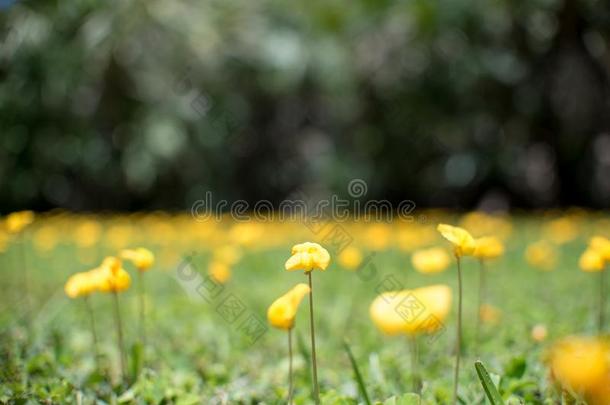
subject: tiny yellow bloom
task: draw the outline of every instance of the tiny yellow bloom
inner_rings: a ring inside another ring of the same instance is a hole
[[[118,258],[112,257],[106,257],[99,268],[92,270],[95,282],[97,285],[99,290],[103,292],[120,292],[128,289],[131,284],[131,279],[126,270],[122,267],[122,263]]]
[[[307,295],[310,291],[309,286],[303,283],[299,283],[285,294],[272,303],[267,312],[267,317],[270,324],[278,329],[288,330],[293,328],[297,310],[300,303],[306,294]]]
[[[154,264],[155,260],[154,254],[149,250],[145,248],[140,247],[135,249],[126,249],[121,252],[121,258],[128,261],[132,262],[139,271],[146,271],[150,269]]]
[[[598,272],[604,270],[605,264],[602,255],[596,250],[589,248],[587,248],[582,254],[579,259],[579,266],[583,271],[588,272]]]
[[[450,311],[451,305],[451,289],[445,285],[433,285],[412,290],[393,291],[385,292],[375,298],[369,309],[370,317],[378,328],[384,333],[390,335],[404,334],[411,335],[422,333],[433,333],[442,328],[443,323]],[[417,314],[412,310],[417,307]]]
[[[456,256],[460,257],[473,255],[475,251],[476,245],[474,238],[465,229],[444,224],[438,224],[437,229],[443,237],[453,244]]]
[[[553,270],[557,263],[558,255],[555,247],[546,241],[543,240],[530,244],[525,251],[525,258],[529,265],[547,271]]]
[[[67,296],[73,299],[79,297],[88,295],[95,291],[98,287],[95,279],[95,275],[90,272],[80,272],[72,275],[68,279],[64,286],[64,290]]]
[[[550,365],[552,376],[558,383],[565,387],[570,388],[575,392],[583,394],[589,404],[609,404],[610,396],[604,396],[604,391],[610,394],[607,389],[610,379],[610,366],[609,362],[610,350],[608,343],[598,339],[586,337],[568,337],[555,344],[551,350]]]
[[[548,332],[546,326],[542,324],[537,324],[532,328],[531,333],[531,335],[532,339],[536,342],[541,342],[545,340],[548,334]]]
[[[223,284],[230,280],[232,274],[231,270],[230,265],[224,262],[214,260],[209,263],[208,268],[208,273],[216,282]]]
[[[34,221],[34,215],[33,211],[20,211],[9,214],[6,218],[5,222],[6,230],[10,233],[14,234],[18,233]]]
[[[317,243],[307,242],[299,244],[293,246],[291,252],[292,256],[285,262],[285,269],[289,271],[300,270],[304,270],[305,272],[309,272],[315,269],[325,270],[330,262],[330,256],[327,250]]]
[[[482,259],[494,259],[503,255],[504,253],[504,245],[498,238],[491,236],[486,237],[482,237],[475,240],[476,244],[476,248],[474,254],[475,257]]]
[[[610,240],[604,237],[600,236],[595,236],[591,238],[589,243],[589,247],[599,253],[605,261],[610,261]]]
[[[426,274],[433,273],[438,273],[446,270],[450,263],[451,258],[445,249],[438,247],[432,247],[434,248],[424,249],[414,252],[411,258],[412,263],[414,267],[418,272]]]
[[[362,262],[363,256],[360,250],[354,246],[350,245],[343,249],[338,256],[337,260],[340,265],[345,268],[349,270],[353,270],[357,269]]]

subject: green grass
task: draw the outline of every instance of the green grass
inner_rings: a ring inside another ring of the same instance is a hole
[[[76,247],[65,243],[47,255],[36,253],[29,241],[26,250],[32,305],[28,314],[17,246],[13,245],[0,259],[3,290],[0,302],[0,342],[1,348],[0,403],[40,403],[277,404],[286,403],[288,356],[285,332],[270,328],[253,345],[240,330],[239,324],[250,313],[265,321],[267,305],[295,284],[307,280],[301,272],[285,272],[282,268],[292,241],[286,241],[286,247],[248,251],[233,270],[233,278],[224,287],[222,298],[232,294],[244,305],[243,317],[230,324],[215,309],[222,300],[191,299],[175,278],[178,265],[158,265],[147,274],[148,339],[143,370],[137,379],[124,384],[110,384],[108,374],[117,376],[118,366],[111,296],[97,293],[92,298],[101,344],[101,371],[97,371],[87,315],[82,300],[70,300],[63,294],[63,283],[71,273],[89,269],[78,262]],[[481,359],[506,403],[551,404],[557,397],[543,364],[544,349],[556,338],[571,334],[595,333],[596,276],[578,271],[577,260],[587,241],[582,238],[563,246],[559,266],[553,272],[541,272],[529,267],[522,258],[526,244],[537,239],[539,222],[531,218],[518,222],[504,258],[490,264],[488,302],[503,310],[500,322],[483,327],[480,347],[474,347],[478,264],[472,259],[464,259],[464,349],[459,395],[464,404],[486,404],[485,394],[474,366],[475,360]],[[451,398],[456,299],[455,266],[440,275],[422,275],[413,270],[407,253],[393,250],[378,253],[372,261],[377,274],[368,280],[333,263],[327,271],[314,273],[315,305],[320,387],[324,404],[354,404],[364,402],[343,342],[347,339],[372,403],[415,403],[412,396],[402,397],[412,389],[408,338],[383,336],[369,319],[368,307],[389,275],[407,288],[445,282],[454,290],[454,307],[442,333],[432,340],[422,336],[419,347],[422,403],[448,403]],[[300,307],[295,332],[295,404],[312,404],[309,362],[309,332],[307,304]],[[138,302],[136,286],[120,296],[128,351],[138,342]],[[532,342],[529,330],[539,322],[549,328],[549,339],[543,344]],[[211,253],[202,245],[193,261],[194,268],[203,275]],[[92,261],[99,261],[110,249],[98,249]],[[178,253],[192,252],[191,246]]]

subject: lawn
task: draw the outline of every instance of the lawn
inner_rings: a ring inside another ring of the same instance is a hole
[[[0,258],[3,288],[0,317],[0,403],[30,403],[285,404],[288,390],[288,351],[287,332],[268,326],[266,312],[271,303],[297,283],[308,283],[304,272],[283,270],[293,244],[315,240],[330,251],[331,265],[324,271],[313,271],[317,356],[321,398],[323,404],[350,404],[365,403],[343,342],[348,342],[372,403],[417,403],[402,395],[413,392],[413,370],[409,337],[384,335],[371,320],[368,306],[382,291],[411,288],[446,283],[453,292],[451,312],[436,335],[418,335],[418,358],[422,403],[451,403],[457,307],[457,282],[455,260],[440,274],[423,274],[415,270],[410,259],[414,250],[437,245],[451,253],[451,246],[435,229],[440,222],[465,226],[475,237],[495,235],[505,242],[505,254],[486,264],[486,308],[478,343],[474,337],[478,316],[479,260],[463,257],[463,336],[459,399],[464,404],[486,404],[485,393],[474,367],[475,360],[481,359],[506,403],[551,404],[560,400],[561,390],[551,381],[546,359],[553,342],[568,335],[596,335],[599,274],[580,271],[578,261],[591,235],[608,233],[610,227],[603,214],[575,211],[530,213],[501,218],[437,211],[424,212],[411,221],[377,222],[271,223],[253,222],[241,223],[230,220],[199,222],[189,216],[163,213],[79,215],[58,212],[37,215],[32,225],[7,239]],[[155,254],[155,265],[144,274],[145,330],[140,325],[140,278],[131,263],[123,263],[133,279],[130,288],[118,295],[127,359],[127,373],[122,377],[117,344],[113,294],[97,292],[88,297],[94,314],[99,350],[97,357],[85,298],[68,299],[63,289],[69,275],[97,267],[106,256],[117,255],[122,248],[145,246]],[[294,332],[294,403],[312,404],[309,311],[307,297],[298,310]],[[347,246],[358,249],[364,260],[354,269],[347,269],[338,258]],[[548,251],[526,260],[527,247],[543,239]],[[548,330],[548,336],[532,337],[534,326]],[[210,263],[224,263],[224,268],[214,270]]]

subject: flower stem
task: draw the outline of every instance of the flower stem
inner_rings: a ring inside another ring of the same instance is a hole
[[[292,405],[293,385],[293,361],[292,340],[292,328],[288,330],[288,340],[289,362],[289,379],[288,400],[288,405]]]
[[[122,324],[119,303],[118,293],[113,290],[115,313],[115,320],[117,332],[117,343],[119,351],[122,377],[124,378],[127,374],[126,363],[126,359],[124,350],[124,346]]]
[[[456,349],[455,347],[456,355],[454,374],[453,399],[452,404],[454,405],[457,403],[458,385],[460,362],[461,350],[462,328],[462,286],[461,263],[460,257],[456,255],[458,274],[458,317],[457,321],[456,342]]]
[[[418,355],[418,344],[416,334],[409,337],[411,353],[411,361],[412,383],[412,388],[414,393],[420,394],[420,380],[418,362],[419,362]]]
[[[145,350],[147,340],[146,329],[146,319],[145,296],[145,283],[143,273],[142,271],[138,270],[139,303],[140,317],[140,333],[143,349]]]
[[[312,364],[313,378],[313,394],[315,403],[318,405],[320,404],[317,371],[316,349],[315,342],[314,313],[313,312],[313,287],[312,282],[311,271],[307,272],[308,277],[308,281],[310,289],[309,294],[310,318],[311,349]]]
[[[477,321],[475,333],[475,346],[477,350],[480,342],[480,336],[482,325],[481,312],[481,308],[485,301],[486,289],[486,272],[485,265],[483,259],[480,259],[479,262],[480,265],[479,270],[479,289],[477,311]]]
[[[603,332],[605,324],[605,310],[606,302],[605,304],[606,298],[605,300],[606,292],[606,275],[605,277],[606,269],[604,268],[600,271],[599,290],[600,295],[599,298],[599,303],[598,326],[598,331],[600,335]]]
[[[96,325],[93,311],[90,300],[89,295],[85,295],[84,298],[85,304],[89,315],[90,321],[90,325],[92,334],[95,353],[95,358],[98,371],[101,371],[99,362],[100,356],[98,340],[96,329]]]

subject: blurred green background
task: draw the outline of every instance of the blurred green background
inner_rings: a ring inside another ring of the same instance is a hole
[[[302,1],[292,2],[233,0],[211,1],[49,1],[1,0],[0,5],[1,42],[0,71],[0,212],[19,208],[93,210],[182,209],[212,190],[216,199],[270,200],[276,203],[300,189],[345,195],[348,180],[359,177],[369,184],[366,198],[411,199],[421,206],[472,208],[542,207],[576,205],[607,208],[610,200],[610,2],[603,0],[514,0]]]

